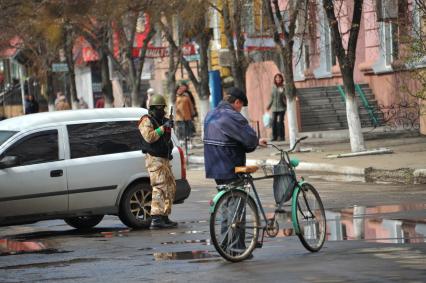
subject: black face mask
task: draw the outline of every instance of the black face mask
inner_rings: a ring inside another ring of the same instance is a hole
[[[158,108],[152,107],[154,108],[150,109],[151,114],[157,121],[161,123],[165,115],[165,112],[164,107]]]

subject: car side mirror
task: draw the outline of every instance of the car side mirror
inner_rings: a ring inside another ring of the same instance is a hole
[[[16,156],[4,156],[0,161],[0,169],[3,169],[15,166],[19,164],[19,158]]]

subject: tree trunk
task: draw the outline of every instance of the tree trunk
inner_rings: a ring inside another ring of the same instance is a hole
[[[199,118],[201,129],[201,139],[203,139],[204,135],[204,121],[207,114],[210,109],[210,102],[208,98],[200,98],[199,103]]]
[[[356,57],[356,48],[362,16],[362,12],[363,0],[354,1],[353,5],[354,5],[350,32],[346,51],[343,45],[343,40],[340,31],[338,18],[336,18],[334,5],[332,0],[323,0],[323,7],[326,12],[333,40],[333,48],[338,59],[340,68],[343,78],[343,82],[346,94],[346,112],[350,138],[351,149],[352,153],[366,150],[362,132],[360,119],[358,111],[358,106],[355,97],[355,86],[353,74]]]
[[[70,104],[72,105],[72,109],[76,109],[78,108],[77,99],[78,101],[77,94],[75,78],[75,72],[73,54],[73,38],[70,31],[68,27],[65,27],[65,33],[64,31],[65,39],[64,49],[65,53],[65,57],[68,68],[68,76],[70,95]]]
[[[349,132],[351,148],[351,152],[356,152],[365,151],[365,145],[363,136],[361,126],[360,120],[358,112],[358,106],[354,96],[347,93],[346,98],[346,110]]]
[[[54,94],[53,85],[53,74],[49,69],[46,74],[46,81],[45,90],[46,92],[45,97],[47,97],[48,101],[48,106],[49,112],[55,111],[55,106],[54,101],[55,103],[56,95]]]
[[[177,69],[178,62],[175,62],[175,58],[174,57],[175,55],[174,50],[170,44],[169,49],[169,55],[170,53],[169,59],[169,63],[167,77],[167,87],[169,94],[169,105],[174,105],[176,98],[176,92],[175,94],[176,86],[176,78],[175,74]]]
[[[110,79],[110,75],[108,57],[104,52],[101,52],[101,71],[102,89],[105,99],[105,108],[109,108],[113,107],[113,100],[114,100],[113,96],[112,83]]]
[[[291,149],[295,144],[297,139],[298,129],[297,111],[296,94],[296,87],[294,83],[294,78],[292,62],[293,52],[293,44],[291,43],[284,47],[283,57],[285,62],[284,66],[284,70],[285,90],[287,102],[287,113],[289,132],[288,130],[289,135],[288,139],[290,144]],[[299,146],[298,144],[294,151],[299,151]]]
[[[353,70],[348,68],[343,71],[343,81],[346,94],[346,110],[348,126],[350,139],[351,149],[352,152],[356,152],[365,151],[366,149],[362,132],[361,124],[359,115],[358,106],[355,96],[355,84],[353,78]]]
[[[132,82],[131,93],[131,106],[134,107],[140,107],[139,90],[137,89],[136,82]]]

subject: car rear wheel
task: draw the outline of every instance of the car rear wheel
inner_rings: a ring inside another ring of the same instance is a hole
[[[92,216],[84,216],[65,218],[64,220],[67,224],[77,229],[88,229],[92,228],[101,222],[104,216],[105,215],[94,215]]]
[[[122,222],[126,225],[132,228],[146,228],[150,226],[151,220],[151,214],[150,216],[151,207],[152,189],[148,184],[144,183],[136,183],[131,186],[126,190],[121,199],[119,217]]]

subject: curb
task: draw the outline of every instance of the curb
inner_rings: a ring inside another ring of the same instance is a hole
[[[315,163],[301,162],[297,168],[299,171],[331,173],[361,178],[363,180],[368,183],[380,183],[403,184],[426,184],[426,169],[420,169],[402,168],[393,170],[383,169],[378,169],[371,167],[363,168],[348,166],[341,166],[324,163]],[[268,159],[264,160],[252,159],[247,159],[246,164],[249,165],[273,165],[277,163],[278,159]],[[200,156],[189,156],[188,162],[192,164],[197,164],[201,165],[204,164],[204,157]]]

